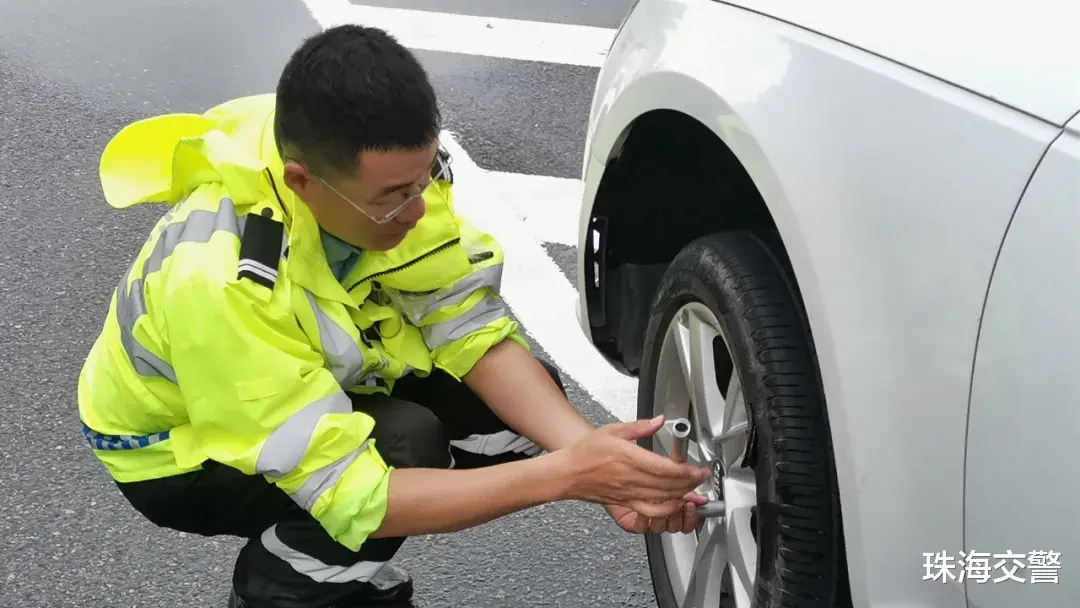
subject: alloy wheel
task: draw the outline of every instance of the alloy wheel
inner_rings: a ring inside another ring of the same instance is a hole
[[[692,427],[687,449],[687,459],[691,464],[712,468],[713,476],[697,490],[711,499],[724,501],[723,516],[700,519],[696,534],[659,534],[668,577],[679,608],[751,608],[758,560],[758,546],[756,530],[757,478],[748,457],[752,449],[752,426],[727,337],[715,314],[701,303],[692,302],[678,310],[667,328],[661,345],[653,398],[654,414],[664,414],[667,420],[684,417],[690,420]],[[668,426],[653,437],[653,451],[671,456],[673,441]]]

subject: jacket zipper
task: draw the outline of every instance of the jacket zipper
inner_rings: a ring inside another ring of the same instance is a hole
[[[389,269],[363,277],[347,288],[346,292],[350,292],[355,288],[368,281],[406,269],[422,261],[447,249],[460,243],[460,237],[452,240],[406,263],[393,268]]]

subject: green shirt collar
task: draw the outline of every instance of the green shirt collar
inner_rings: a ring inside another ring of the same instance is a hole
[[[339,239],[320,229],[320,237],[329,267],[336,278],[341,282],[358,260],[362,250],[351,245]]]

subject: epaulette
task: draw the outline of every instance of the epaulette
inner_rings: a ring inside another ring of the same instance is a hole
[[[261,214],[253,213],[247,214],[240,248],[237,277],[250,279],[272,291],[278,276],[278,267],[284,243],[284,224],[272,218],[272,211],[267,208]]]

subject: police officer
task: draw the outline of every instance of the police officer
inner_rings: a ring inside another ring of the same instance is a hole
[[[150,202],[168,206],[119,284],[100,333],[80,374],[78,406],[87,441],[132,506],[158,526],[203,535],[231,535],[249,539],[236,560],[230,606],[299,608],[396,604],[412,596],[412,579],[389,561],[407,536],[458,531],[549,501],[582,500],[597,503],[627,532],[691,532],[703,497],[693,492],[709,471],[674,462],[634,445],[660,428],[662,419],[594,428],[566,399],[557,370],[533,357],[498,294],[504,254],[495,240],[454,212],[452,159],[438,144],[440,117],[433,88],[415,57],[382,30],[348,25],[330,29],[306,40],[283,69],[276,93],[235,99],[200,114],[166,114],[131,123],[110,139],[100,159],[100,178],[106,201],[117,209]]]

